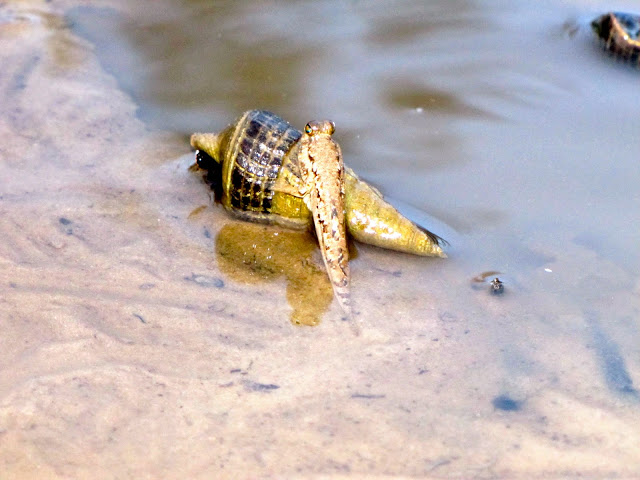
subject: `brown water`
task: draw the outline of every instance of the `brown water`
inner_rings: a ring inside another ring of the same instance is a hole
[[[612,7],[604,2],[517,1],[361,2],[59,1],[0,2],[0,214],[0,323],[0,478],[403,478],[634,478],[640,475],[640,277],[639,272],[640,140],[637,125],[639,72],[602,53],[588,28],[590,19]],[[334,119],[346,163],[411,216],[450,241],[448,260],[423,259],[360,245],[352,264],[352,294],[363,333],[356,338],[341,320],[311,236],[238,223],[212,204],[206,185],[187,168],[193,161],[186,135],[194,131],[218,131],[246,108],[269,108],[299,126],[312,119]],[[488,282],[496,275],[504,282],[504,295],[491,295]],[[635,2],[618,2],[614,9],[634,11]]]

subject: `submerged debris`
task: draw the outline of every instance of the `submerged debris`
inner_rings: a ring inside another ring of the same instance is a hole
[[[503,293],[504,291],[504,286],[502,281],[497,277],[495,277],[490,283],[490,292],[495,295],[499,295]]]
[[[483,288],[480,284],[484,285],[488,278],[501,273],[502,272],[496,271],[486,271],[478,275],[477,275],[471,279],[472,287],[476,290]],[[498,295],[504,293],[504,284],[496,275],[489,283],[489,291],[491,294]]]
[[[612,54],[625,61],[631,62],[637,66],[640,65],[640,15],[618,12],[609,12],[599,17],[592,21],[591,26],[596,34],[604,44],[604,48]]]

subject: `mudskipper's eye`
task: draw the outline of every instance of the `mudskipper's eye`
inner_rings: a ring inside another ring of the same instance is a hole
[[[313,131],[313,129],[309,122],[305,126],[305,132],[307,135],[311,135]]]

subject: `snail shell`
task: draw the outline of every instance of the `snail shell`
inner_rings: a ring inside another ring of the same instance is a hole
[[[209,172],[208,178],[224,207],[234,215],[246,220],[275,224],[289,228],[308,229],[313,223],[312,213],[299,192],[291,185],[299,187],[303,184],[298,158],[302,133],[274,114],[263,110],[250,110],[218,134],[198,133],[191,135],[191,146],[197,150],[198,165]],[[358,241],[384,248],[424,256],[447,257],[441,247],[446,243],[442,238],[410,221],[389,204],[377,190],[363,181],[349,167],[344,168],[344,202],[346,229],[352,237]]]
[[[599,17],[592,21],[591,25],[596,34],[604,43],[605,49],[622,59],[638,65],[640,64],[640,16],[619,12],[610,12]]]

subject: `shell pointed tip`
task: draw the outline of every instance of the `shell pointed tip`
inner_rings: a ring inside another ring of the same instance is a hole
[[[190,138],[190,143],[192,147],[197,150],[202,150],[215,158],[218,150],[219,135],[211,133],[193,133]]]
[[[193,133],[190,138],[190,144],[192,148],[197,149],[198,149],[198,138],[202,135],[199,133]]]

